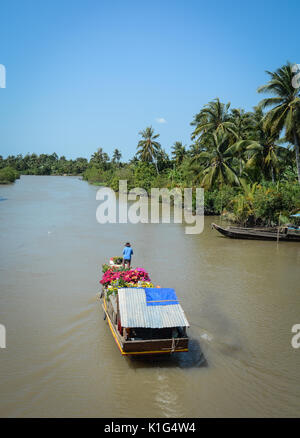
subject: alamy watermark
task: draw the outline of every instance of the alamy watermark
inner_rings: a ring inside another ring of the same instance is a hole
[[[294,333],[296,334],[292,337],[291,344],[294,349],[296,349],[300,348],[300,324],[294,324],[291,329],[292,333]]]
[[[0,347],[1,349],[6,348],[6,329],[4,325],[0,324]]]
[[[0,64],[0,88],[6,88],[6,69],[4,65],[2,64]]]
[[[193,207],[193,188],[187,188],[182,189],[178,188],[171,189],[163,188],[151,188],[150,199],[146,190],[142,188],[133,188],[128,193],[127,186],[127,180],[119,180],[119,189],[118,204],[116,193],[111,188],[103,187],[98,190],[96,195],[96,199],[101,202],[96,211],[96,219],[100,224],[111,223],[129,223],[133,224],[142,223],[171,223],[171,198],[173,201],[173,213],[174,223],[183,223],[183,218],[186,225],[185,228],[185,234],[201,234],[204,228],[204,190],[196,187],[194,203]],[[131,203],[128,207],[128,201],[136,201]],[[197,214],[192,214],[193,209]]]
[[[292,86],[296,89],[300,88],[300,64],[294,64],[292,67],[292,72],[295,73],[292,79]]]

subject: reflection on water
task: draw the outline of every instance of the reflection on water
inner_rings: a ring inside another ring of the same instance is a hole
[[[7,349],[0,349],[0,415],[27,417],[80,416],[121,417],[298,416],[300,397],[300,352],[291,347],[291,327],[299,321],[299,283],[300,245],[296,243],[242,241],[223,238],[210,228],[210,223],[219,218],[205,218],[205,231],[199,235],[187,235],[183,224],[111,224],[101,225],[96,222],[96,188],[75,178],[25,176],[11,186],[0,186],[0,224],[1,251],[0,282],[0,322],[7,328]],[[190,352],[146,359],[121,357],[104,319],[99,300],[100,265],[110,257],[120,254],[125,241],[131,241],[134,251],[134,264],[148,269],[155,284],[175,288],[190,323]]]

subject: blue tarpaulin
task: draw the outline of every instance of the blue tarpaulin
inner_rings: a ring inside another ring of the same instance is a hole
[[[300,213],[296,213],[296,214],[291,215],[291,217],[295,217],[300,218]]]
[[[147,307],[148,306],[169,305],[175,304],[179,304],[176,294],[174,289],[168,288],[145,288],[146,300]]]

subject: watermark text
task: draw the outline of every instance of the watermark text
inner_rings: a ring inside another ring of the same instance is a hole
[[[294,349],[296,349],[300,348],[300,324],[294,324],[291,330],[293,334],[294,333],[296,334],[292,337],[291,344]]]
[[[0,64],[0,88],[6,88],[6,69],[4,65],[2,64]]]
[[[164,188],[152,188],[149,199],[147,191],[142,188],[133,188],[128,193],[127,186],[127,180],[120,180],[118,202],[116,194],[111,188],[104,187],[97,190],[96,199],[101,202],[96,211],[96,218],[99,224],[112,223],[129,223],[133,224],[142,223],[171,223],[171,204],[173,207],[173,219],[174,223],[185,223],[185,234],[201,234],[204,228],[204,190],[196,187],[194,195],[192,188],[184,188],[184,190],[177,188],[170,189]],[[195,216],[191,213],[195,211]]]
[[[292,86],[296,89],[300,88],[300,64],[294,64],[292,67],[292,72],[295,73],[292,79]]]
[[[6,329],[4,325],[0,324],[0,348],[2,349],[6,348]]]

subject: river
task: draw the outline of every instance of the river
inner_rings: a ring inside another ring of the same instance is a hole
[[[97,188],[75,177],[23,176],[14,185],[0,186],[0,236],[1,240],[0,323],[6,327],[6,348],[0,349],[0,417],[274,417],[299,416],[300,396],[300,350],[291,346],[291,327],[300,322],[300,244],[235,240],[224,238],[210,227],[211,222],[220,222],[220,218],[206,217],[204,232],[198,235],[185,234],[183,224],[100,224],[96,222]],[[131,241],[134,251],[133,264],[147,269],[155,284],[175,288],[190,324],[190,351],[164,358],[132,359],[121,356],[104,319],[99,299],[101,266],[111,256],[120,255],[125,241]]]

